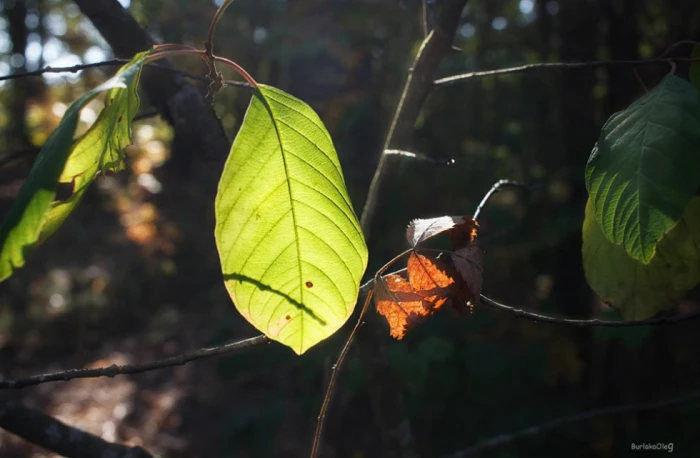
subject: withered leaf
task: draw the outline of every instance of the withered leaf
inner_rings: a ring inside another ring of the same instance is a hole
[[[377,311],[386,318],[390,328],[391,337],[401,340],[408,331],[412,329],[438,310],[449,298],[458,292],[457,273],[451,273],[449,267],[439,260],[412,253],[409,258],[407,268],[409,281],[398,275],[389,275],[383,278],[385,286],[378,282],[375,286],[375,299]]]
[[[479,298],[481,293],[483,280],[483,249],[477,245],[468,245],[465,247],[457,250],[451,254],[452,261],[456,269],[459,273],[461,286],[460,299],[465,302],[475,305],[479,304]]]
[[[443,216],[441,217],[425,219],[414,219],[407,228],[406,233],[406,237],[410,245],[415,248],[420,243],[434,236],[449,230],[459,227],[461,232],[468,233],[473,229],[473,237],[476,237],[476,224],[470,216]]]

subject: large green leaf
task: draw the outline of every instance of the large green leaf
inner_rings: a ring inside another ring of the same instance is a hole
[[[677,223],[659,242],[655,255],[647,265],[629,256],[623,247],[608,240],[603,233],[596,219],[591,199],[588,200],[583,228],[583,265],[588,283],[601,298],[619,311],[625,320],[646,319],[673,306],[674,302],[700,282],[700,197],[694,197]]]
[[[658,86],[624,110],[613,115],[604,126],[586,167],[586,182],[598,222],[609,240],[624,247],[629,255],[646,263],[653,257],[657,243],[679,219],[700,183],[700,92],[684,79],[669,75],[664,78]]]
[[[700,60],[699,61],[693,62],[690,65],[689,75],[691,83],[700,91]],[[700,59],[700,49],[700,45],[694,45],[691,54],[691,58]]]
[[[315,112],[303,102],[273,87],[261,85],[255,91],[241,128],[234,142],[220,181],[216,201],[216,241],[221,260],[225,284],[239,312],[252,324],[269,337],[290,347],[299,354],[334,333],[350,316],[357,298],[360,280],[366,267],[368,253],[362,233],[348,196],[339,161],[328,132]]]
[[[0,228],[0,282],[24,265],[29,250],[52,234],[56,230],[75,207],[99,171],[115,171],[123,168],[123,148],[131,142],[131,121],[138,107],[138,98],[136,90],[141,68],[149,53],[138,54],[130,63],[122,67],[118,74],[101,85],[85,94],[69,107],[59,125],[44,145]],[[89,130],[74,142],[74,138],[81,110],[100,93],[106,91],[105,107]],[[56,193],[60,183],[65,183],[72,190],[65,200],[56,200]]]

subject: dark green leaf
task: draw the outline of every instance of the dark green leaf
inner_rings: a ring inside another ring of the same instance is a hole
[[[598,222],[609,240],[618,245],[622,245],[629,255],[647,264],[653,257],[657,243],[679,219],[700,184],[700,92],[684,79],[669,75],[655,88],[624,110],[613,115],[604,126],[586,167],[586,182]]]

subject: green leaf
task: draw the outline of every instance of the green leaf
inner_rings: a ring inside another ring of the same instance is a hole
[[[583,228],[583,264],[587,281],[594,291],[606,302],[619,311],[625,320],[647,319],[674,306],[674,301],[682,297],[700,282],[700,197],[694,197],[678,222],[659,242],[655,255],[647,265],[628,255],[622,246],[614,244],[605,237],[596,219],[591,199],[588,200]]]
[[[689,75],[691,83],[700,91],[700,61],[692,62],[690,65]],[[691,58],[700,59],[700,45],[694,45],[691,54]]]
[[[216,201],[216,225],[215,234],[226,286],[239,312],[254,326],[269,337],[291,347],[298,355],[331,335],[349,318],[357,298],[360,280],[366,267],[368,255],[363,235],[348,196],[339,161],[328,132],[315,112],[303,102],[273,87],[259,85],[254,94],[242,125],[233,145],[220,181]]]
[[[130,143],[131,133],[130,123],[138,107],[136,88],[141,69],[149,53],[143,53],[134,57],[132,61],[121,68],[118,74],[98,87],[86,93],[69,107],[59,125],[44,145],[0,228],[0,281],[4,280],[24,264],[31,248],[43,241],[56,230],[75,207],[99,171],[115,171],[123,168],[123,148]],[[100,93],[106,91],[105,107],[89,130],[74,142],[74,138],[81,110]],[[66,183],[72,188],[70,196],[62,201],[56,200],[56,192],[60,183]]]
[[[624,110],[613,115],[604,126],[586,167],[586,184],[594,206],[597,219],[609,241],[623,246],[629,255],[647,264],[654,255],[656,245],[678,220],[700,184],[700,92],[684,79],[669,75],[664,78],[658,86]]]

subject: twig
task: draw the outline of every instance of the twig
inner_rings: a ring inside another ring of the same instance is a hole
[[[616,406],[580,413],[565,417],[560,418],[524,429],[510,434],[502,434],[477,444],[467,449],[448,455],[442,458],[461,458],[480,453],[486,450],[511,443],[520,439],[544,433],[564,425],[603,416],[628,413],[649,410],[655,410],[695,401],[700,400],[700,391],[695,391],[679,397],[652,402],[629,404]]]
[[[333,364],[331,375],[323,402],[317,420],[317,424],[313,440],[310,458],[316,458],[320,449],[324,426],[325,426],[325,418],[335,391],[335,387],[340,370],[354,339],[357,332],[364,323],[364,317],[370,305],[373,294],[373,290],[369,290],[366,294],[366,298],[364,304],[357,321],[338,357],[335,364]]]
[[[208,69],[207,78],[211,79],[205,98],[210,105],[213,103],[213,99],[215,95],[225,84],[222,74],[216,69],[216,61],[214,57],[213,50],[214,43],[213,40],[216,28],[221,17],[233,0],[225,0],[218,8],[210,24],[206,41],[204,42],[206,58]]]
[[[485,206],[493,195],[498,192],[505,187],[513,187],[521,189],[526,191],[530,191],[528,186],[514,181],[506,180],[500,180],[496,182],[483,198],[477,207],[472,218],[476,221],[479,217]]]
[[[0,76],[0,81],[8,80],[26,77],[40,76],[46,73],[76,73],[83,70],[105,67],[116,66],[121,66],[129,62],[129,59],[113,59],[104,61],[87,64],[82,64],[66,67],[53,67],[49,66],[33,71]],[[148,63],[146,67],[156,68],[180,75],[184,77],[199,81],[207,82],[211,81],[205,76],[199,75],[177,69],[170,66],[157,63]],[[231,80],[224,80],[225,86],[232,86],[249,88],[251,87],[247,82]]]
[[[424,162],[441,165],[453,165],[455,162],[455,160],[451,158],[447,159],[436,159],[425,155],[420,153],[414,153],[409,151],[393,149],[391,150],[385,150],[384,154],[388,155],[399,156],[403,158],[412,159],[419,161]]]
[[[581,62],[570,62],[536,63],[492,70],[469,72],[439,79],[433,82],[433,86],[445,86],[471,79],[504,75],[544,69],[572,69],[587,68],[607,66],[631,66],[648,65],[662,63],[689,62],[700,61],[698,58],[692,58],[673,57],[669,58],[654,58],[642,60],[604,60]]]
[[[111,457],[118,458],[155,458],[150,453],[138,446],[132,447],[108,442],[99,437],[65,424],[52,417],[41,412],[23,405],[16,400],[0,400],[0,427],[22,438],[27,441],[40,446],[61,456],[72,458]]]
[[[580,327],[634,327],[656,325],[666,325],[675,324],[684,321],[700,318],[700,312],[642,320],[632,321],[613,321],[594,319],[577,319],[561,318],[549,316],[527,311],[503,304],[481,294],[481,302],[490,307],[510,314],[520,318],[524,318],[532,321],[545,323],[565,325]]]
[[[691,313],[650,319],[630,321],[620,321],[593,319],[574,319],[555,317],[531,312],[511,306],[500,303],[482,294],[480,297],[481,303],[500,311],[522,318],[537,322],[578,327],[635,327],[661,325],[669,325],[700,318],[700,312]],[[360,291],[363,294],[373,289],[376,282],[374,277],[361,286]],[[404,268],[385,275],[403,275],[408,269]]]
[[[209,357],[232,353],[270,342],[265,335],[259,336],[213,347],[205,348],[175,356],[147,363],[121,366],[115,365],[107,367],[87,369],[73,369],[51,373],[37,375],[22,379],[0,381],[0,389],[19,389],[40,384],[58,381],[67,381],[80,378],[113,377],[119,375],[133,374],[185,364],[192,361]]]
[[[381,155],[370,186],[361,219],[361,225],[367,239],[371,237],[371,227],[375,214],[383,179],[387,169],[387,157],[386,150],[395,149],[406,149],[410,136],[422,107],[433,86],[432,79],[440,63],[451,49],[455,33],[460,21],[461,13],[469,0],[453,0],[445,5],[434,28],[424,41],[416,57],[406,82],[383,147]]]
[[[455,34],[460,22],[462,12],[468,0],[446,0],[432,30],[424,40],[410,71],[383,146],[379,161],[370,185],[361,218],[361,226],[368,244],[372,234],[372,226],[382,186],[386,186],[386,176],[389,155],[386,150],[407,149],[410,137],[421,109],[432,88],[432,82],[436,70],[443,59],[451,50]],[[370,326],[358,342],[359,358],[366,375],[367,384],[370,388],[370,402],[386,448],[390,455],[405,458],[413,458],[418,456],[418,452],[403,405],[400,393],[395,390],[393,383],[393,375],[388,359],[386,345],[377,334],[377,329]]]
[[[112,59],[104,61],[87,64],[82,64],[66,67],[56,67],[48,66],[37,70],[0,76],[0,81],[8,80],[26,77],[40,76],[46,73],[76,73],[80,71],[88,69],[112,66],[120,66],[130,62],[125,59]]]

